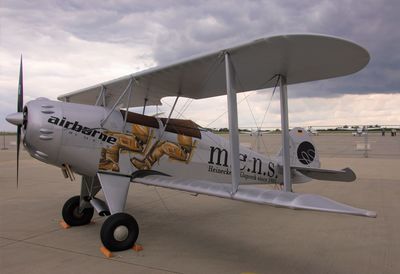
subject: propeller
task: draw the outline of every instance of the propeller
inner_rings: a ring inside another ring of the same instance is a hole
[[[20,63],[19,79],[18,88],[18,93],[17,110],[18,114],[23,112],[23,75],[22,60],[22,56],[21,54]],[[18,189],[19,175],[19,158],[20,150],[21,132],[22,124],[18,124],[17,129],[17,187]]]
[[[18,90],[17,111],[17,113],[9,114],[6,118],[7,121],[17,126],[17,187],[18,189],[19,173],[19,158],[20,150],[21,136],[21,132],[22,126],[24,122],[23,111],[23,77],[22,60],[22,56],[21,54],[20,65],[19,77]]]

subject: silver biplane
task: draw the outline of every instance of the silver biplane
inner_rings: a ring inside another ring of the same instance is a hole
[[[40,98],[29,102],[23,107],[22,63],[21,59],[18,112],[7,116],[8,121],[18,126],[17,143],[17,163],[22,130],[24,134],[23,144],[31,156],[43,162],[60,167],[66,178],[73,178],[75,172],[82,176],[80,195],[73,197],[66,201],[62,211],[63,220],[72,227],[89,224],[95,211],[102,216],[108,216],[102,226],[100,234],[103,245],[111,251],[125,250],[133,246],[139,236],[139,227],[134,217],[124,211],[128,191],[131,182],[248,202],[297,209],[305,209],[373,217],[377,213],[342,204],[318,195],[292,192],[292,184],[308,182],[312,179],[351,182],[357,178],[351,169],[333,170],[321,169],[318,153],[307,131],[302,128],[294,128],[289,132],[288,114],[287,85],[342,76],[357,72],[369,63],[369,54],[364,48],[352,42],[338,38],[318,35],[286,35],[266,38],[192,58],[171,65],[158,67],[136,73],[60,96],[57,101]],[[282,135],[283,148],[276,157],[271,158],[239,145],[237,93],[266,88],[279,86],[280,92]],[[229,129],[229,141],[203,128],[192,121],[170,118],[178,99],[182,97],[200,99],[227,94]],[[167,118],[149,116],[128,111],[132,107],[143,107],[160,104],[160,99],[167,96],[176,96],[175,102]],[[284,190],[274,190],[256,185],[281,184]],[[101,189],[104,193],[105,201],[96,196]]]

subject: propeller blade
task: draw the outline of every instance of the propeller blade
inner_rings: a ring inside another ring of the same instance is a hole
[[[19,112],[23,112],[23,69],[22,56],[21,54],[20,65],[19,77],[18,90],[17,110]],[[18,125],[17,128],[17,180],[16,184],[18,189],[19,175],[19,156],[20,152],[21,132],[21,125]]]
[[[19,174],[19,161],[20,147],[21,131],[21,125],[18,125],[17,130],[17,180],[16,185],[18,190]]]
[[[19,78],[18,89],[18,93],[17,110],[18,112],[22,112],[23,110],[23,70],[22,66],[23,66],[22,60],[22,56],[21,54],[20,65]]]

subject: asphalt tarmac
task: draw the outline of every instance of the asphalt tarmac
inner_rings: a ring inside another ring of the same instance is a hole
[[[314,181],[306,184],[294,186],[294,191],[319,194],[350,205],[376,211],[378,218],[370,218],[336,214],[277,208],[204,196],[193,196],[187,193],[135,184],[130,187],[126,211],[135,216],[141,228],[138,241],[145,249],[140,252],[133,251],[115,252],[113,258],[108,259],[100,251],[101,244],[99,233],[104,218],[95,214],[94,223],[87,226],[64,229],[60,227],[61,209],[67,199],[79,193],[80,181],[70,182],[64,179],[59,169],[42,163],[32,158],[23,150],[21,155],[19,189],[16,188],[16,152],[12,137],[6,137],[6,150],[0,150],[0,273],[59,273],[272,273],[372,273],[400,273],[400,136],[395,137],[370,134],[368,138],[371,148],[367,156],[364,151],[356,150],[357,144],[365,142],[363,137],[354,137],[348,134],[324,134],[314,137],[324,168],[352,167],[357,175],[357,182],[349,183]],[[273,155],[279,150],[280,135],[263,134],[263,143],[269,146],[263,152]],[[254,137],[241,134],[241,142],[254,145]]]

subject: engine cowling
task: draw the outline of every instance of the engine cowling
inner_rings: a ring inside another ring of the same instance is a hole
[[[108,110],[102,107],[69,103],[67,103],[40,98],[29,102],[25,105],[24,115],[26,120],[24,124],[24,145],[32,157],[49,164],[61,167],[67,163],[78,174],[91,176],[95,175],[98,169],[98,165],[102,148],[112,145],[116,142],[116,138],[107,134],[100,124],[107,114]],[[122,115],[118,112],[113,112],[104,127],[110,130],[120,130],[123,123]]]

